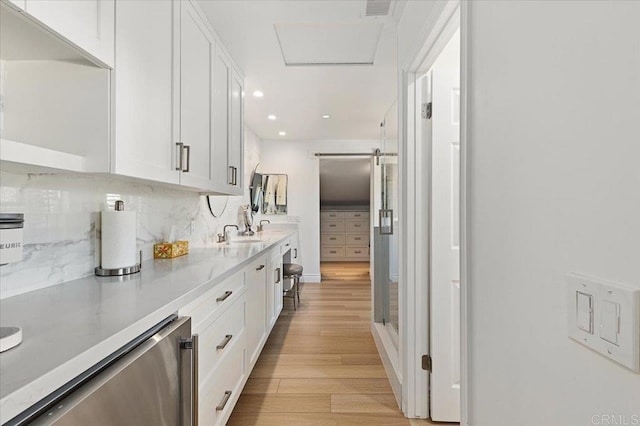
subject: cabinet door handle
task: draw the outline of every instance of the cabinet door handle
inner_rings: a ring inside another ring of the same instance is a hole
[[[233,185],[236,186],[237,186],[237,179],[238,171],[237,167],[233,166]]]
[[[177,170],[182,171],[184,158],[184,144],[180,142],[177,142],[176,145],[178,150],[178,154],[177,163],[175,170]]]
[[[280,274],[281,269],[280,268],[276,268],[275,273],[276,274],[275,281],[276,284],[280,282],[281,279]]]
[[[186,168],[182,170],[182,171],[186,173],[190,172],[190,145],[184,145],[184,150],[186,150]]]
[[[226,299],[232,295],[232,291],[225,291],[225,293],[221,296],[216,299],[217,302],[221,302],[226,300]]]
[[[217,351],[218,350],[221,350],[225,348],[229,343],[231,340],[233,336],[234,335],[225,335],[225,337],[220,344],[216,346]]]
[[[233,166],[228,166],[228,183],[229,185],[233,185]]]
[[[226,405],[232,394],[232,391],[225,391],[223,399],[221,401],[217,407],[216,405],[216,411],[220,411],[224,409]]]
[[[259,271],[265,268],[265,265],[261,265],[255,269],[257,270],[258,271]]]
[[[298,255],[298,250],[296,247],[294,250],[294,258],[297,259]]]

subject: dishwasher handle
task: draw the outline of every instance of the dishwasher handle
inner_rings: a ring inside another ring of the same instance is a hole
[[[190,356],[182,356],[182,363],[183,372],[182,377],[182,388],[183,390],[181,400],[182,426],[197,426],[198,422],[199,376],[199,359],[198,355],[199,349],[199,338],[198,334],[193,334],[190,338],[181,340],[180,346],[183,351],[191,351]]]

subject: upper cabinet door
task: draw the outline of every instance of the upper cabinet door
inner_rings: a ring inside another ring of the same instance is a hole
[[[233,179],[233,171],[230,167],[228,160],[229,156],[230,120],[230,116],[229,112],[231,100],[230,84],[231,78],[231,63],[229,59],[221,48],[217,47],[213,66],[214,68],[213,85],[214,89],[212,102],[214,107],[213,142],[212,158],[211,158],[214,188],[217,192],[224,193],[229,193]]]
[[[243,169],[244,139],[244,83],[241,75],[235,71],[232,73],[231,86],[231,123],[230,127],[231,133],[229,146],[228,161],[232,171],[233,175],[230,192],[240,196],[243,192],[243,180],[244,173]]]
[[[174,75],[173,40],[174,5],[169,0],[146,0],[142,1],[118,1],[116,5],[116,59],[117,67],[112,73],[115,98],[115,132],[111,171],[116,174],[175,184],[179,183],[179,173],[176,162],[173,129],[173,106],[172,91]],[[149,21],[148,16],[154,16]]]
[[[72,43],[76,45],[112,69],[114,65],[114,24],[115,0],[80,0],[76,1],[62,0],[27,0],[25,9],[27,13]]]
[[[180,138],[182,153],[178,155],[182,158],[181,184],[204,190],[211,189],[212,183],[210,161],[211,157],[212,123],[213,112],[211,107],[212,85],[212,57],[215,51],[215,44],[205,25],[189,1],[181,1],[180,38]]]

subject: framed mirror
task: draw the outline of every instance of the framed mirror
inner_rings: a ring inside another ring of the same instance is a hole
[[[287,215],[287,200],[288,178],[287,174],[263,174],[262,179],[263,197],[262,214],[283,215]]]

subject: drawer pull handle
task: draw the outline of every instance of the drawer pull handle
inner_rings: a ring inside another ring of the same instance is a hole
[[[359,224],[356,224],[353,226],[358,228],[362,226]]]
[[[225,337],[220,344],[216,346],[217,351],[218,350],[221,350],[225,348],[229,343],[231,340],[233,336],[234,335],[226,335]]]
[[[334,241],[338,238],[333,237],[330,238],[331,241]]]
[[[265,268],[265,265],[261,265],[255,269],[257,270],[258,271],[259,271]]]
[[[357,254],[361,254],[361,252],[362,251],[358,250],[353,251]]]
[[[232,391],[225,391],[224,396],[219,405],[217,406],[216,407],[216,411],[222,411],[225,407],[232,394]]]
[[[296,247],[294,250],[294,259],[297,259],[298,255],[298,250]]]
[[[332,224],[328,226],[332,227],[336,227],[336,225],[334,224]]]
[[[288,247],[290,246],[290,243],[286,243],[285,246]]]
[[[358,241],[362,239],[360,237],[356,237],[355,236],[354,240]]]
[[[336,251],[332,250],[329,252],[332,254],[336,254]]]
[[[217,302],[221,302],[226,300],[226,299],[232,295],[232,291],[225,291],[225,293],[221,296],[216,299]]]

